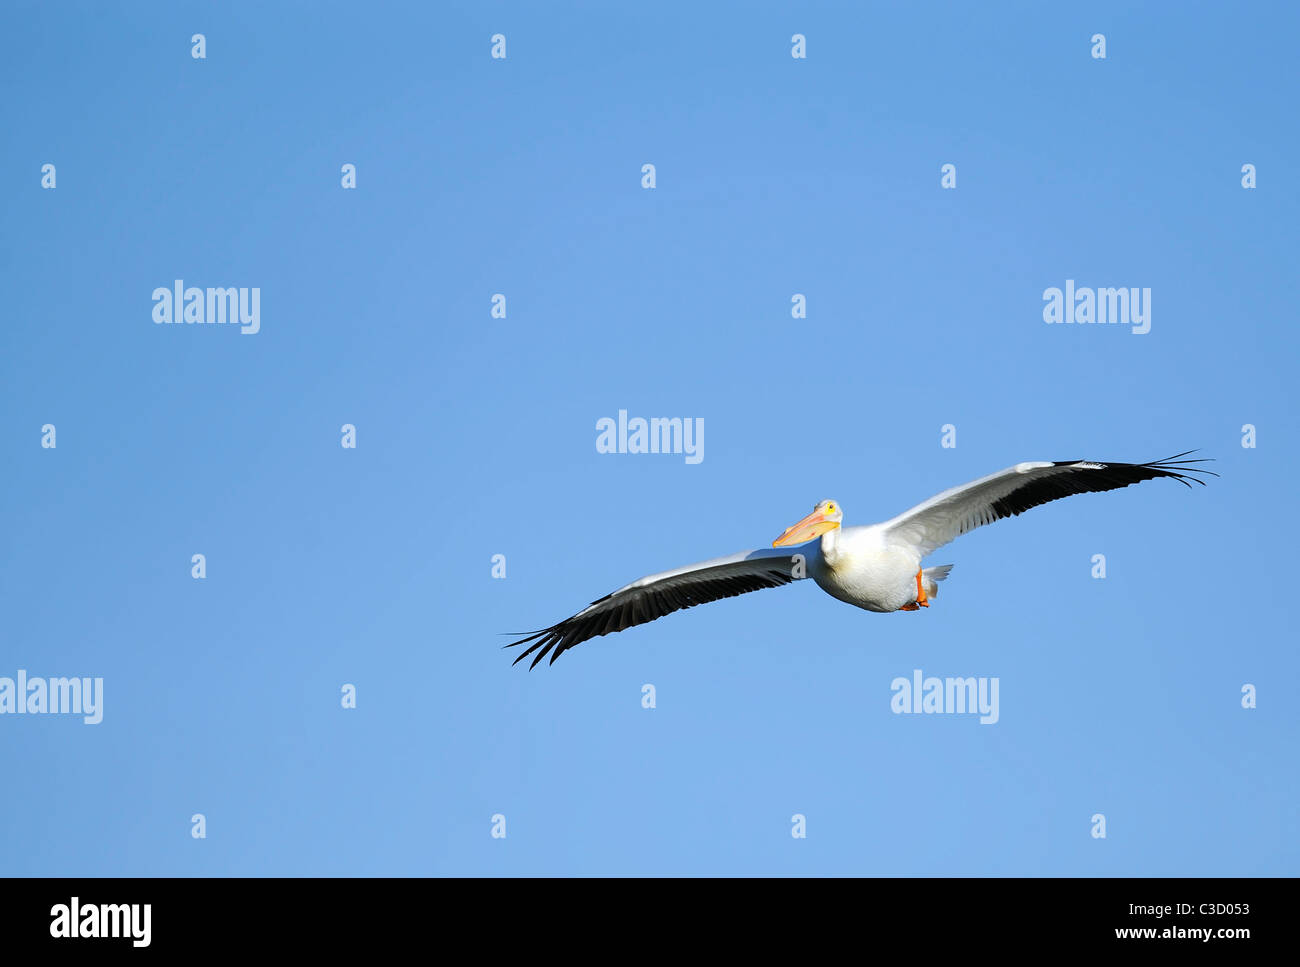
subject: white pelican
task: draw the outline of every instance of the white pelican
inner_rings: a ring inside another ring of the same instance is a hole
[[[773,548],[738,553],[642,578],[612,592],[571,617],[511,643],[506,648],[532,642],[513,662],[517,663],[536,651],[530,670],[550,653],[551,664],[561,654],[581,642],[651,621],[681,609],[810,577],[827,593],[847,603],[875,612],[915,611],[928,605],[953,565],[921,568],[921,560],[943,545],[977,527],[1077,493],[1106,491],[1161,477],[1205,484],[1195,473],[1218,475],[1192,465],[1205,459],[1183,460],[1190,450],[1166,459],[1140,464],[1080,461],[1025,462],[944,492],[881,524],[842,528],[843,510],[835,500],[821,500],[810,514],[784,531],[773,543]]]

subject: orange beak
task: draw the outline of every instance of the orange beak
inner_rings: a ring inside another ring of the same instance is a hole
[[[821,510],[815,510],[810,514],[785,530],[780,537],[773,541],[773,547],[779,547],[803,543],[818,537],[839,526],[839,521],[829,520]]]

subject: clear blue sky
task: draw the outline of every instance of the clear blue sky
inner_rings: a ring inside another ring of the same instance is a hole
[[[0,440],[4,459],[0,674],[103,676],[105,719],[0,715],[0,872],[21,874],[882,873],[907,874],[1294,874],[1300,871],[1294,504],[1297,206],[1294,41],[1300,22],[1293,5],[811,5],[267,4],[8,4],[0,44],[4,284]],[[500,633],[545,626],[637,576],[768,543],[824,496],[843,503],[848,524],[883,520],[942,489],[1026,459],[1148,460],[1195,446],[1217,459],[1222,478],[1192,493],[1168,481],[1057,503],[957,540],[930,561],[957,565],[930,611],[878,616],[835,602],[809,583],[717,603],[579,646],[549,668],[512,667]],[[926,675],[999,677],[1001,720],[891,714],[889,683],[919,667]],[[153,324],[151,292],[174,283],[261,288],[261,331]],[[1152,288],[1152,330],[1043,324],[1043,292],[1065,284]],[[705,457],[597,454],[595,423],[620,411],[704,419]],[[957,189],[940,189],[942,164],[957,165]],[[808,318],[791,319],[792,294],[807,295]],[[1258,687],[1258,709],[1240,708],[1244,683]],[[341,709],[342,684],[356,684],[358,708]],[[790,57],[792,34],[807,35],[807,59]],[[357,189],[340,187],[342,164],[357,165]],[[490,317],[492,294],[507,295],[507,319]],[[1107,35],[1107,59],[1089,56],[1095,32]],[[206,34],[206,60],[190,57],[192,34]],[[340,447],[342,424],[357,426],[357,448]]]

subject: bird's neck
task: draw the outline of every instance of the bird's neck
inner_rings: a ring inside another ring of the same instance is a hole
[[[820,548],[823,558],[829,566],[834,567],[840,555],[838,539],[840,528],[837,527],[825,533],[820,539]]]

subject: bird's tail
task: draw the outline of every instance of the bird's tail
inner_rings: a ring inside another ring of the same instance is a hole
[[[945,580],[952,569],[953,565],[949,564],[923,569],[922,574],[926,594],[932,598],[937,596],[938,589],[937,582]]]

